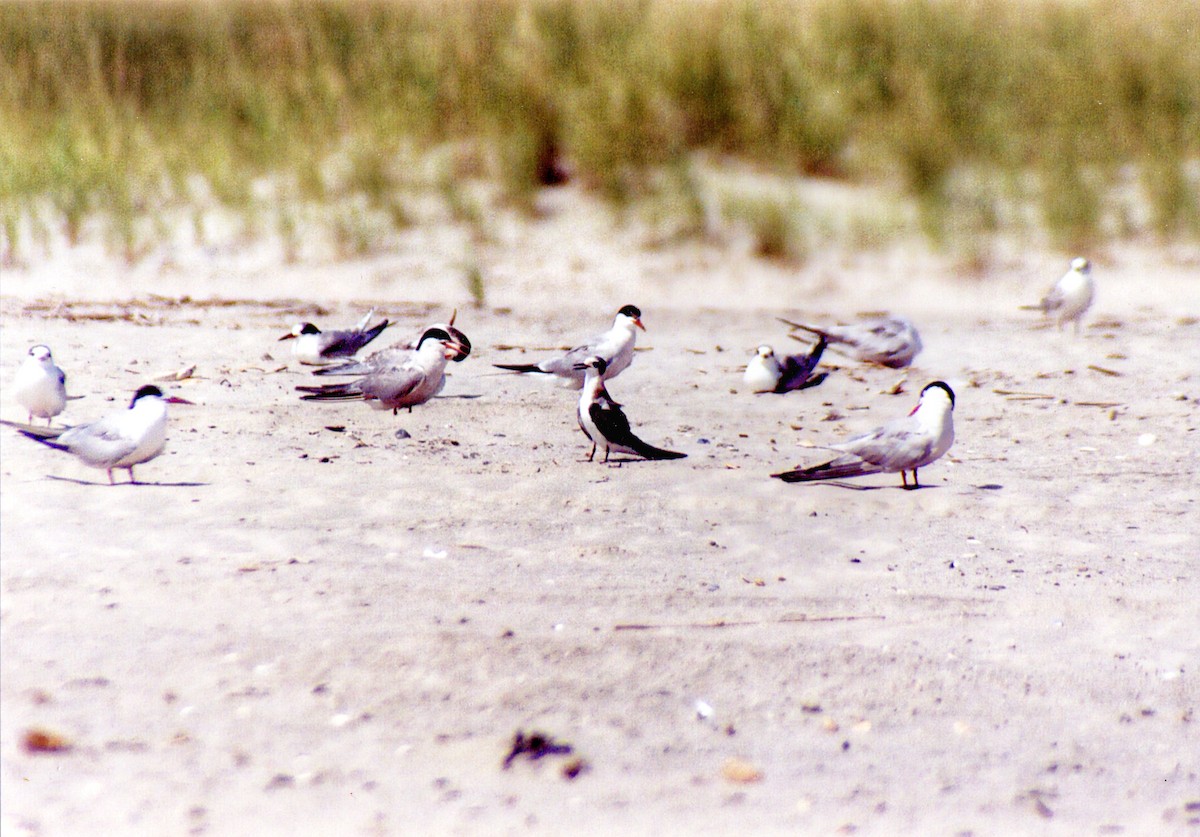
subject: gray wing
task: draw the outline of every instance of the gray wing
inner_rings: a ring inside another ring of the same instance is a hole
[[[873,431],[850,439],[835,447],[882,470],[891,471],[909,470],[929,455],[934,441],[929,435],[921,432],[915,422],[907,418],[894,421]]]
[[[1064,303],[1064,296],[1061,281],[1053,287],[1041,301],[1040,306],[1044,312],[1048,312],[1053,311],[1061,307]]]
[[[363,360],[318,369],[312,374],[323,376],[361,376],[401,367],[411,360],[415,352],[415,346],[412,341],[404,341],[373,353]]]
[[[137,442],[121,432],[116,423],[105,418],[94,423],[72,428],[60,435],[56,441],[87,464],[96,467],[109,467],[135,451],[137,447]]]
[[[370,375],[359,381],[359,388],[366,400],[378,400],[387,405],[401,404],[428,379],[426,373],[416,366],[405,366]]]

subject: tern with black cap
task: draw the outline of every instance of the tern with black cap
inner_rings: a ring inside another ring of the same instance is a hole
[[[300,386],[295,389],[308,394],[302,396],[302,400],[321,401],[339,401],[362,400],[375,409],[390,409],[395,415],[401,408],[411,408],[426,402],[439,392],[443,385],[446,364],[465,349],[447,330],[434,326],[424,331],[413,354],[397,366],[378,368],[353,381],[319,386]]]
[[[828,449],[841,452],[840,456],[821,464],[771,475],[786,482],[801,482],[842,479],[880,473],[901,473],[904,488],[919,488],[918,470],[934,462],[949,450],[954,441],[953,414],[955,396],[951,388],[943,381],[935,381],[924,387],[916,407],[906,417],[892,421],[870,432],[853,437]],[[912,485],[908,483],[907,473],[912,472]]]
[[[324,365],[353,357],[388,327],[389,321],[385,319],[368,329],[367,324],[374,312],[373,308],[362,320],[351,329],[322,331],[315,325],[309,322],[298,323],[286,334],[280,337],[278,341],[293,340],[292,352],[297,361],[306,365]]]
[[[641,320],[641,311],[635,305],[625,305],[617,312],[612,326],[609,330],[570,350],[564,355],[534,364],[494,364],[497,368],[520,373],[539,373],[557,376],[564,385],[576,389],[583,387],[585,378],[582,364],[592,357],[599,357],[605,361],[607,371],[603,375],[604,380],[614,378],[630,365],[633,357],[636,338],[636,329],[646,330]]]
[[[110,484],[114,484],[113,469],[124,469],[128,471],[130,483],[137,483],[132,468],[157,457],[165,449],[167,421],[167,403],[192,404],[185,399],[165,395],[157,386],[149,385],[136,390],[128,408],[92,423],[66,428],[40,428],[16,426],[22,434],[49,447],[70,453],[86,465],[106,470]]]

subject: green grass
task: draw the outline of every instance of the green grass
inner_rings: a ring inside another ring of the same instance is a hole
[[[388,228],[412,224],[405,195],[417,187],[440,191],[456,216],[477,227],[484,208],[469,206],[458,183],[406,175],[409,163],[450,144],[465,145],[504,203],[533,215],[547,158],[562,156],[578,181],[620,209],[654,197],[695,153],[732,157],[778,175],[830,177],[902,190],[919,206],[922,229],[936,242],[953,239],[961,222],[961,173],[981,175],[1009,200],[1031,204],[1054,242],[1083,247],[1113,233],[1200,240],[1200,48],[1200,3],[1123,0],[808,0],[412,0],[341,2],[102,0],[95,2],[0,2],[0,231],[4,262],[33,245],[41,205],[49,200],[55,223],[74,241],[91,221],[104,225],[116,250],[135,260],[156,234],[152,220],[167,207],[189,206],[198,177],[212,200],[229,209],[278,217],[282,232],[295,236],[295,219],[255,195],[255,181],[275,177],[298,202],[346,204],[331,216],[346,255],[371,251]],[[1148,209],[1143,226],[1114,223],[1114,188],[1132,166]]]

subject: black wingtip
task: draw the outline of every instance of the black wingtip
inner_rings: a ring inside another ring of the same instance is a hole
[[[385,330],[391,323],[385,318],[378,324],[363,332],[363,333],[366,338],[364,345],[372,340]]]
[[[543,370],[534,364],[492,364],[496,368],[521,373],[541,373],[545,374],[545,370]]]
[[[799,470],[790,471],[771,474],[772,478],[780,479],[784,482],[791,483],[805,481],[804,472]]]
[[[662,460],[673,460],[686,458],[687,454],[679,452],[656,449],[654,454],[646,457],[647,459]]]
[[[18,428],[18,432],[27,438],[31,439],[53,449],[64,451],[69,451],[68,447],[56,441],[57,436],[51,437],[44,436],[32,431]]]

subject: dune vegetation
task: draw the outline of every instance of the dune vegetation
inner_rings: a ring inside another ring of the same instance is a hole
[[[668,203],[692,230],[712,201],[697,167],[732,164],[778,178],[812,178],[883,188],[914,205],[922,232],[936,242],[964,226],[977,236],[1036,227],[1058,246],[1083,246],[1112,237],[1196,241],[1200,231],[1200,4],[1127,0],[983,0],[967,3],[911,0],[361,0],[357,2],[176,2],[172,0],[0,3],[0,231],[5,261],[25,259],[52,233],[76,242],[86,229],[103,229],[106,243],[132,260],[170,233],[166,219],[182,211],[203,240],[204,208],[221,207],[284,239],[299,236],[300,207],[330,207],[322,217],[348,255],[367,253],[382,235],[414,223],[415,194],[440,195],[455,217],[478,218],[489,209],[461,190],[466,181],[490,183],[496,204],[532,213],[541,187],[566,176],[619,209]],[[804,250],[787,242],[795,200],[742,194],[719,199],[720,212],[761,226],[764,256]]]

